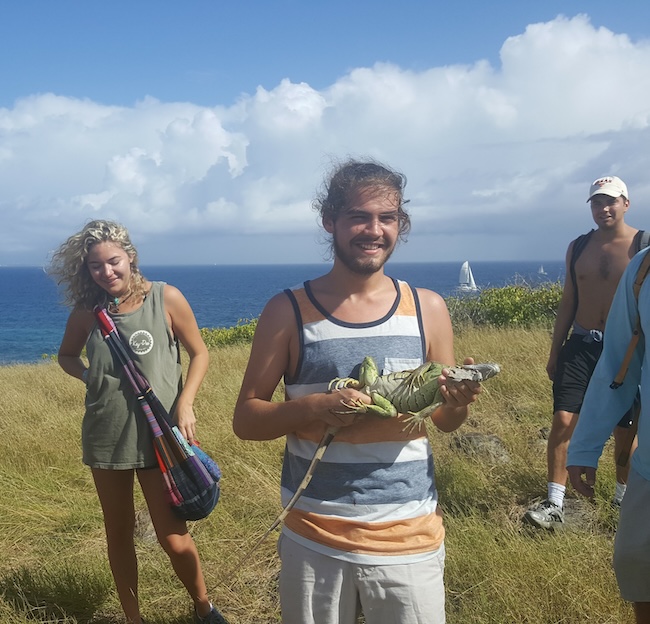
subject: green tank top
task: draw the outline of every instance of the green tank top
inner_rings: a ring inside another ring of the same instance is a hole
[[[95,326],[86,344],[89,368],[82,433],[83,462],[93,468],[112,469],[127,469],[157,466],[149,425],[137,402],[136,396],[120,365],[116,362],[98,327]],[[164,282],[154,282],[141,307],[133,312],[111,315],[134,360],[167,410],[172,413],[182,385],[179,345],[173,337],[166,318],[163,298]]]

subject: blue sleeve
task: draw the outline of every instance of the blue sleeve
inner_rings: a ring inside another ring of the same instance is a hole
[[[632,358],[623,384],[615,390],[610,387],[621,366],[637,323],[638,307],[633,291],[633,286],[639,266],[646,253],[636,254],[625,270],[617,288],[607,319],[604,335],[604,348],[587,388],[577,425],[570,441],[567,460],[567,466],[585,466],[596,467],[604,446],[617,423],[633,403],[641,378],[641,370],[645,349],[645,341],[642,335]],[[641,292],[647,296],[649,284],[644,283],[644,287]]]

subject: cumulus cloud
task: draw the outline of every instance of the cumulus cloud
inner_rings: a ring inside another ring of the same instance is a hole
[[[593,26],[585,15],[531,25],[502,43],[499,67],[478,58],[474,64],[433,67],[415,72],[387,63],[354,69],[321,91],[286,78],[272,89],[260,88],[234,102],[205,107],[186,102],[163,102],[147,97],[130,107],[109,106],[53,94],[33,94],[0,111],[0,208],[5,226],[0,230],[0,264],[39,264],[65,238],[91,218],[113,218],[128,225],[146,263],[313,262],[322,259],[315,216],[309,204],[333,158],[372,156],[407,173],[413,228],[409,243],[398,251],[398,260],[520,259],[561,259],[571,238],[592,227],[585,197],[592,179],[611,172],[621,176],[630,188],[632,207],[627,221],[642,228],[646,218],[639,208],[650,204],[647,145],[650,131],[650,43]]]

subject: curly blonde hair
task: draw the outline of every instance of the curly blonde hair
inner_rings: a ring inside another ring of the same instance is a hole
[[[139,270],[137,252],[130,239],[127,229],[119,223],[103,220],[95,220],[86,224],[81,231],[71,236],[54,252],[47,272],[62,287],[64,304],[71,307],[79,307],[91,310],[96,305],[107,305],[109,299],[108,295],[93,279],[87,266],[87,259],[91,248],[97,243],[108,242],[119,245],[129,256],[131,264],[130,291],[136,297],[146,294],[146,280]]]

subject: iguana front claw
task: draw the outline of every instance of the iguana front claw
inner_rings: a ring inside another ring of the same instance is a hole
[[[347,410],[331,410],[332,412],[337,414],[348,415],[356,413],[364,413],[368,411],[367,404],[357,399],[353,399],[351,400],[341,400],[340,403],[344,406],[348,408]]]

